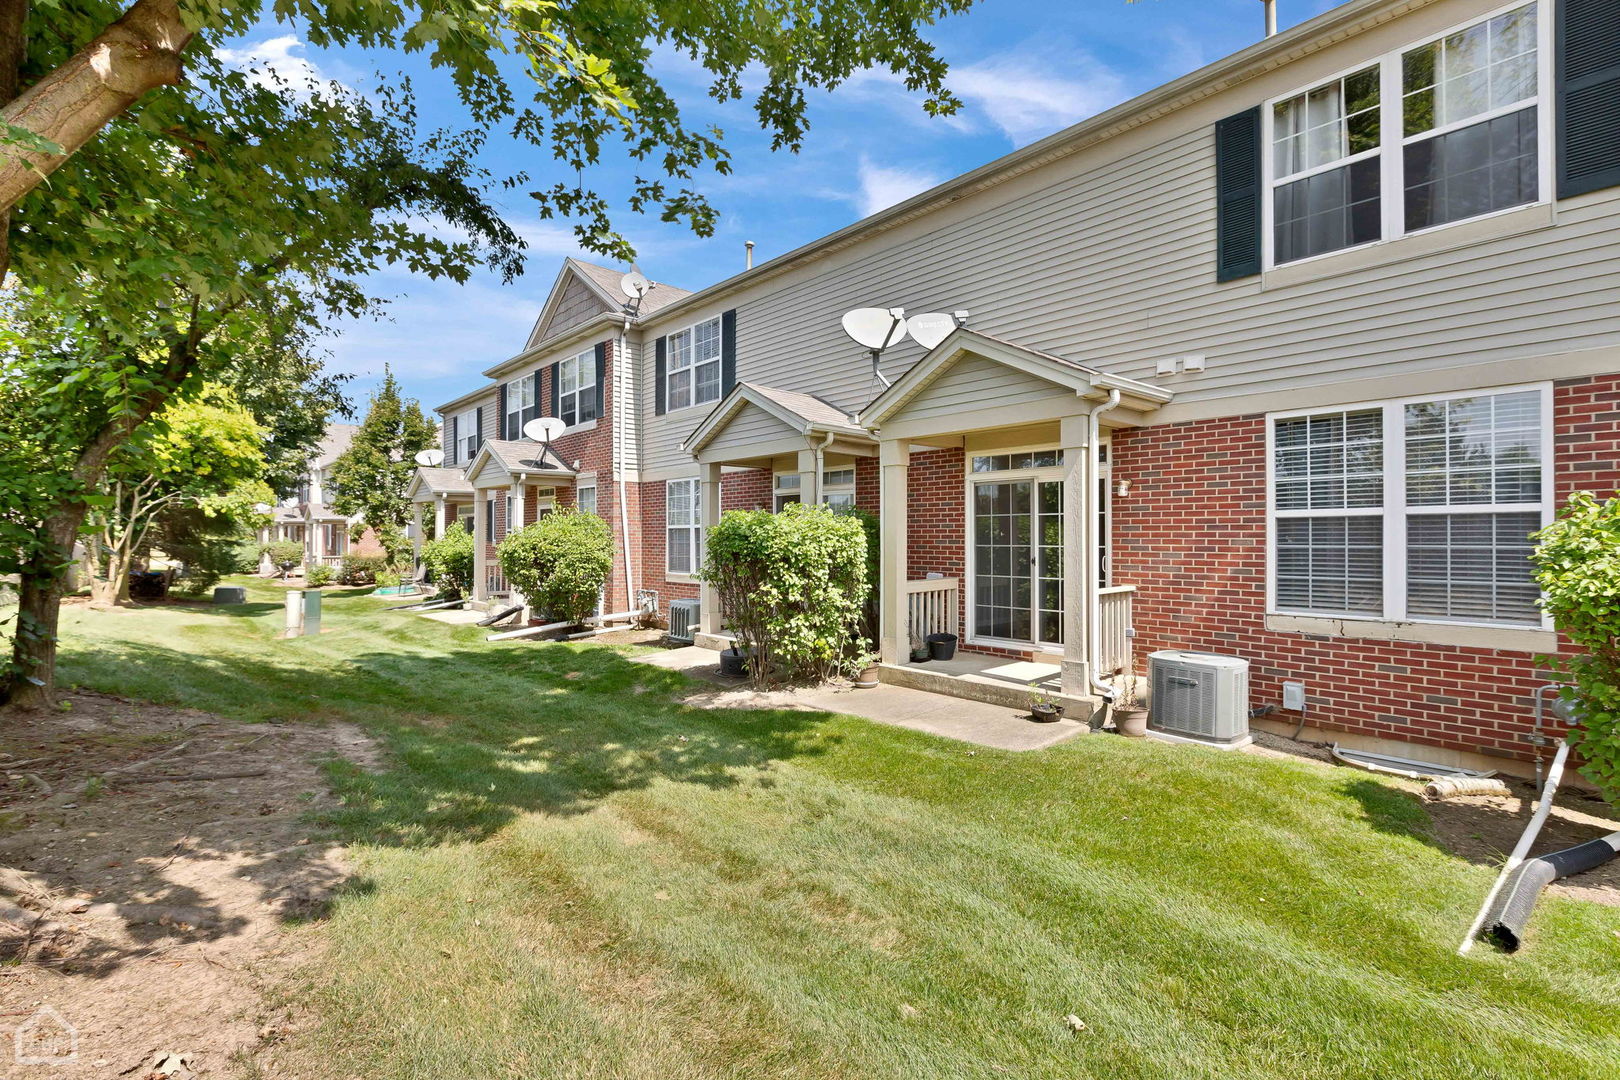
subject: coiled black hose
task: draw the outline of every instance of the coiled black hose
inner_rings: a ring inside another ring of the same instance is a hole
[[[1549,853],[1523,862],[1510,873],[1485,920],[1485,935],[1507,952],[1516,951],[1522,943],[1523,933],[1535,905],[1546,886],[1557,879],[1596,868],[1620,855],[1620,831],[1573,847]]]

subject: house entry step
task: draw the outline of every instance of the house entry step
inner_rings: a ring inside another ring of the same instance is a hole
[[[958,654],[957,659],[919,664],[879,664],[879,680],[884,683],[921,690],[940,695],[1027,711],[1030,705],[1032,683],[1064,709],[1065,719],[1088,723],[1103,708],[1103,701],[1096,696],[1059,693],[1058,665],[1024,661],[1013,661],[981,654]]]

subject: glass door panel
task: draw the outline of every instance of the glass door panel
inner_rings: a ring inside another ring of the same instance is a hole
[[[1062,483],[1024,479],[981,483],[974,485],[974,627],[977,635],[1013,641],[1062,643]]]

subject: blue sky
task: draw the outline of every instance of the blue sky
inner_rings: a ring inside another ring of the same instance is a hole
[[[1250,44],[1263,30],[1260,0],[984,0],[967,13],[937,25],[928,33],[952,67],[948,81],[966,107],[953,118],[930,118],[889,72],[867,72],[835,92],[812,97],[810,133],[801,154],[772,153],[745,102],[719,105],[705,96],[702,69],[674,53],[662,56],[658,72],[692,121],[720,125],[733,155],[734,174],[700,176],[697,183],[722,215],[714,237],[707,239],[622,209],[616,222],[638,248],[640,268],[653,279],[699,289],[742,269],[746,239],[756,242],[756,262],[773,257]],[[375,294],[391,298],[387,320],[344,323],[328,344],[331,368],[353,374],[352,395],[360,406],[389,363],[409,393],[430,407],[477,386],[482,368],[518,352],[565,255],[580,255],[567,222],[540,220],[525,195],[501,192],[501,211],[529,244],[526,273],[510,286],[487,273],[462,286],[383,269],[370,281]],[[240,63],[254,56],[288,74],[332,78],[363,88],[374,71],[410,73],[421,99],[424,126],[455,125],[460,113],[445,80],[414,56],[311,50],[293,25],[269,24],[235,45]],[[562,170],[536,147],[515,141],[491,144],[486,162],[496,173],[527,171],[540,187],[557,179]],[[1285,28],[1334,6],[1334,0],[1281,0],[1278,22]],[[619,159],[607,155],[592,183],[606,191],[620,190],[631,172]]]

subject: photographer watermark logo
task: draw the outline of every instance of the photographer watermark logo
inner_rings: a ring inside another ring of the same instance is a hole
[[[50,1005],[43,1005],[16,1027],[13,1037],[15,1062],[20,1065],[59,1065],[76,1062],[78,1050],[78,1029]]]

